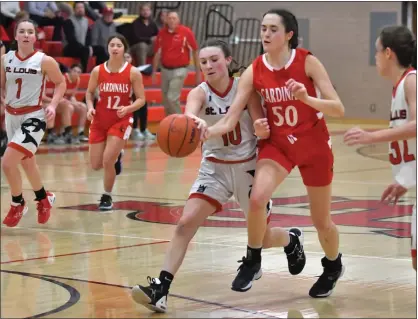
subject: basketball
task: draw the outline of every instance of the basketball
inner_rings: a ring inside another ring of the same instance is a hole
[[[172,157],[178,157],[180,158],[185,157],[195,151],[200,141],[200,131],[192,118],[182,114],[174,114],[169,116],[168,116],[161,121],[159,127],[157,134],[157,138],[158,144],[163,152]]]

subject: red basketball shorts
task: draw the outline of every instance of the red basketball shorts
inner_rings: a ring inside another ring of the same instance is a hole
[[[333,176],[333,169],[334,159],[331,146],[331,140],[327,131],[319,127],[313,128],[304,134],[298,137],[288,136],[272,137],[270,140],[260,141],[258,160],[267,159],[273,160],[286,169],[290,173],[295,166],[298,167],[305,185],[319,187],[328,185],[332,182]]]
[[[100,143],[106,141],[108,136],[115,136],[121,138],[119,139],[128,140],[130,136],[132,129],[133,118],[129,118],[127,119],[123,119],[120,121],[113,124],[104,125],[98,121],[93,120],[90,127],[89,140],[89,144]]]

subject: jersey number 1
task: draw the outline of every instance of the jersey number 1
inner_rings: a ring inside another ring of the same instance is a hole
[[[23,82],[22,78],[17,78],[15,81],[15,82],[17,85],[16,99],[20,99],[22,87],[22,82]]]
[[[224,146],[234,145],[238,145],[242,142],[242,138],[240,125],[239,121],[235,128],[235,130],[223,135],[222,136],[224,144]]]
[[[399,141],[394,141],[390,143],[390,148],[394,151],[390,153],[389,158],[392,165],[399,165],[402,161],[402,159],[405,163],[416,160],[414,154],[409,154],[408,146],[408,142],[405,140],[402,141],[403,145],[403,154],[401,154],[400,146],[399,145]]]

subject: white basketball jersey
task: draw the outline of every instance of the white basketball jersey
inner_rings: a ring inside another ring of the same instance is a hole
[[[16,108],[28,106],[36,106],[41,104],[41,100],[45,84],[45,77],[41,69],[42,60],[45,54],[40,52],[37,52],[24,59],[22,59],[18,56],[17,51],[9,51],[4,58],[4,65],[6,77],[6,105]]]
[[[230,161],[244,160],[249,158],[256,153],[257,139],[254,134],[253,123],[248,110],[244,110],[238,123],[235,129],[221,137],[207,140],[203,143],[202,152],[203,158],[208,157],[214,157],[221,160]],[[206,121],[209,127],[213,125],[225,116],[235,97],[237,90],[239,78],[233,78],[229,90],[222,96],[214,91],[207,83],[203,82],[199,86],[206,94],[206,101],[201,110],[198,116]]]
[[[416,186],[416,138],[402,141],[396,141],[389,143],[389,158],[392,165],[392,170],[394,178],[398,183],[409,189]],[[408,105],[406,101],[404,86],[406,77],[410,74],[416,74],[416,70],[410,70],[404,74],[397,86],[393,89],[391,110],[390,127],[392,128],[404,125],[408,122],[412,120]]]

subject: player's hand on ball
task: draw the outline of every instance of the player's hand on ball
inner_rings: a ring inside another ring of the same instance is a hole
[[[205,120],[202,119],[194,115],[190,114],[191,115],[187,115],[192,118],[197,126],[197,127],[200,131],[201,135],[201,140],[204,135],[205,135],[206,129],[207,131],[208,126]]]
[[[265,118],[261,118],[256,120],[253,125],[254,126],[255,134],[258,138],[263,139],[265,139],[269,138],[270,134],[270,128],[268,122],[269,121]]]
[[[94,116],[96,112],[94,108],[90,108],[92,109],[88,110],[87,115],[87,119],[90,121],[92,121]]]
[[[296,81],[293,79],[288,79],[290,80],[286,81],[286,86],[288,90],[292,93],[295,98],[303,102],[307,100],[309,96],[307,92],[307,90],[304,84],[301,83]]]
[[[45,108],[45,115],[48,122],[50,122],[54,121],[56,112],[54,107],[50,105],[49,106]]]
[[[363,130],[357,127],[354,127],[346,132],[344,135],[344,143],[349,146],[356,145],[366,144],[370,144],[373,143],[372,134],[372,133]]]
[[[117,113],[118,117],[122,118],[126,116],[128,113],[128,111],[127,106],[121,106],[117,111]]]
[[[397,183],[393,183],[386,188],[381,197],[381,201],[383,202],[387,200],[389,203],[393,202],[395,206],[401,196],[402,197],[408,190],[404,187],[401,185]]]

